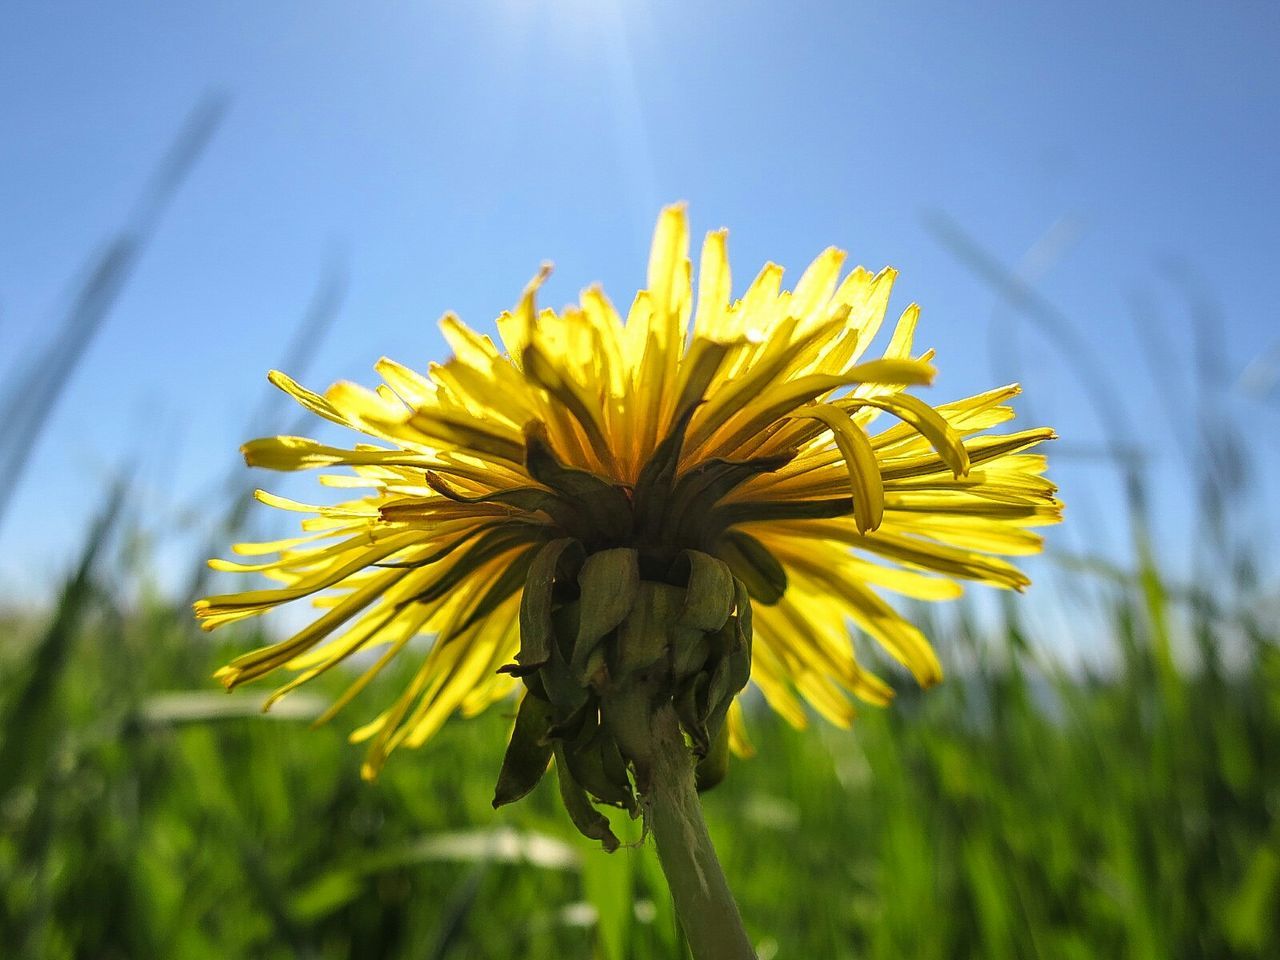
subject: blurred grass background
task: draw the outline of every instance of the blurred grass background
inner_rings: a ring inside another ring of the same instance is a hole
[[[943,687],[924,695],[904,685],[893,709],[865,709],[854,731],[792,730],[754,703],[747,714],[759,757],[736,764],[726,784],[706,798],[710,822],[761,957],[1224,958],[1280,955],[1280,635],[1243,522],[1264,496],[1227,418],[1207,413],[1187,448],[1197,487],[1196,583],[1175,587],[1151,545],[1143,461],[1125,455],[1126,427],[1117,409],[1107,451],[1127,481],[1131,562],[1061,555],[1051,587],[1076,624],[1102,624],[1096,666],[1067,665],[1020,618],[1019,600],[1005,603],[994,618],[969,605],[914,610],[954,669]],[[156,564],[139,518],[148,506],[124,478],[109,491],[51,610],[8,608],[0,629],[0,955],[24,958],[440,958],[597,957],[615,960],[680,957],[678,935],[652,850],[642,845],[608,857],[579,838],[545,784],[528,801],[494,814],[488,806],[511,718],[507,709],[452,724],[424,751],[397,757],[375,785],[359,781],[360,749],[345,743],[343,722],[313,733],[306,722],[344,683],[332,675],[262,719],[253,695],[223,696],[208,678],[230,656],[265,639],[248,628],[209,638],[194,631],[186,604],[155,587]],[[143,215],[87,267],[47,356],[4,399],[0,451],[15,479],[59,388],[107,311],[156,212],[216,123],[217,105],[202,106],[161,170]],[[1003,297],[1070,348],[1069,323],[988,262],[952,223],[942,232]],[[327,278],[288,352],[295,371],[322,333],[342,284]],[[244,524],[243,475],[228,479],[220,544]],[[1083,396],[1109,405],[1109,385],[1091,383]],[[192,558],[191,594],[203,588],[199,556]],[[405,679],[391,671],[378,682],[393,689]],[[254,418],[276,423],[281,415],[264,407]]]

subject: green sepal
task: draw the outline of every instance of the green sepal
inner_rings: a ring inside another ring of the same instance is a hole
[[[691,740],[695,755],[701,758],[706,755],[710,747],[710,735],[707,724],[707,699],[708,677],[707,672],[700,672],[688,680],[674,696],[672,703],[682,727]]]
[[[710,533],[747,522],[814,519],[829,519],[852,515],[853,511],[852,498],[846,497],[820,500],[772,501],[738,501],[717,506],[708,516],[704,529]]]
[[[405,561],[382,561],[374,564],[377,568],[394,569],[419,569],[439,562],[455,551],[473,540],[485,531],[504,526],[515,526],[526,523],[523,519],[509,518],[501,518],[477,524],[471,527],[464,533],[429,554]]]
[[[566,715],[552,724],[546,732],[545,737],[548,742],[559,741],[573,741],[578,739],[589,720],[594,724],[594,718],[598,713],[598,702],[592,696],[584,696],[583,702],[573,709]]]
[[[461,503],[493,503],[510,506],[529,512],[540,511],[548,515],[559,526],[576,537],[587,533],[582,515],[572,502],[554,492],[538,487],[525,487],[509,488],[475,496],[463,495],[432,470],[425,473],[426,484],[433,490],[451,500]]]
[[[735,614],[717,636],[722,646],[729,668],[729,701],[743,689],[749,681],[752,662],[753,626],[751,599],[748,589],[742,581],[735,578],[734,584],[735,598]],[[714,700],[711,708],[717,708]]]
[[[505,525],[488,530],[476,539],[466,551],[436,580],[417,594],[401,603],[404,605],[416,602],[425,603],[440,599],[456,587],[486,562],[520,545],[534,543],[544,540],[546,536],[545,528]]]
[[[539,548],[531,547],[509,563],[491,583],[481,598],[460,624],[453,628],[452,633],[457,634],[489,615],[500,605],[514,594],[527,580],[527,574],[533,559]]]
[[[676,684],[682,683],[690,677],[703,670],[711,653],[711,649],[706,632],[680,627],[675,627],[671,629],[669,645],[673,678]]]
[[[733,574],[722,560],[697,550],[684,550],[673,565],[672,576],[686,582],[684,605],[676,621],[679,626],[700,631],[716,631],[722,627],[732,612],[734,601]]]
[[[556,628],[556,640],[552,645],[552,655],[538,672],[549,699],[556,707],[560,716],[565,716],[580,708],[590,693],[584,682],[575,677],[568,667],[568,659],[573,647],[573,637],[577,637],[577,613],[580,603],[573,599],[573,603],[562,603],[551,616]]]
[[[550,704],[551,700],[546,690],[545,684],[538,668],[525,669],[514,663],[509,663],[499,668],[496,672],[509,674],[522,680],[528,695],[535,697],[545,703]]]
[[[744,583],[739,578],[734,578],[735,614],[735,625],[741,642],[745,645],[749,659],[751,654],[753,635],[753,619],[750,593]]]
[[[575,677],[584,678],[589,659],[605,636],[619,626],[633,610],[639,589],[639,564],[637,552],[632,549],[618,548],[596,552],[587,557],[577,577],[580,590],[578,627],[570,661],[570,668]]]
[[[593,807],[585,790],[574,778],[566,760],[563,747],[557,745],[554,751],[561,799],[575,827],[586,837],[600,841],[606,852],[613,852],[619,847],[619,841],[612,831],[606,817]]]
[[[532,559],[528,569],[519,613],[520,629],[520,649],[516,656],[520,671],[534,670],[546,663],[550,657],[554,628],[552,619],[553,593],[555,583],[583,561],[583,550],[580,542],[571,538],[560,538],[545,544]]]
[[[644,580],[639,585],[635,602],[630,614],[621,625],[617,635],[614,674],[622,683],[633,672],[647,668],[661,660],[667,653],[669,636],[684,602],[684,591],[679,588]]]
[[[654,536],[660,531],[664,512],[672,491],[688,426],[697,405],[693,403],[675,420],[669,433],[657,446],[638,476],[634,492],[636,530],[643,536]]]
[[[739,626],[736,621],[727,625],[718,637],[727,647],[712,672],[707,691],[706,712],[706,723],[712,738],[718,737],[725,724],[727,713],[734,699],[745,687],[750,678],[751,660],[751,644],[749,632],[744,632]]]
[[[724,656],[717,660],[706,685],[705,698],[699,705],[702,711],[700,715],[710,739],[717,735],[727,712],[728,707],[737,691],[732,688],[732,682],[735,671],[731,661],[731,656]]]
[[[604,775],[610,782],[621,786],[625,794],[621,805],[635,818],[638,813],[637,799],[629,774],[627,763],[616,740],[606,728],[601,728],[599,748]]]
[[[540,423],[534,422],[525,430],[526,468],[532,477],[569,501],[586,520],[590,534],[607,542],[625,541],[630,537],[632,525],[631,501],[622,487],[587,471],[564,466],[558,461],[546,440],[545,429]]]
[[[543,741],[552,717],[548,704],[526,693],[519,706],[513,730],[500,771],[492,803],[494,808],[519,800],[533,790],[544,775],[552,755],[552,747]]]
[[[718,785],[727,776],[730,754],[728,724],[722,724],[718,733],[714,736],[710,748],[705,757],[698,762],[695,768],[695,779],[697,790],[703,793]]]
[[[536,677],[538,670],[545,664],[539,663],[529,666],[524,666],[517,662],[509,662],[498,667],[495,673],[506,674],[525,681],[526,688],[533,689],[528,680]],[[539,691],[537,695],[546,700],[545,691],[539,682]]]
[[[606,665],[607,661],[606,644],[598,644],[591,652],[577,675],[581,677],[583,682],[594,688],[601,686],[607,679]]]
[[[717,553],[728,565],[737,579],[745,585],[752,599],[768,605],[778,603],[785,591],[788,582],[784,568],[762,543],[753,536],[737,530],[725,531],[718,543]]]
[[[596,726],[593,733],[583,732],[576,741],[564,746],[564,757],[574,778],[596,801],[622,808],[633,814],[637,808],[635,796],[627,775],[626,766],[616,742],[606,729]]]
[[[556,368],[545,357],[542,350],[528,343],[520,353],[523,370],[567,408],[581,427],[597,456],[605,463],[612,463],[613,459],[608,442],[603,433],[599,422],[576,391],[569,386]]]
[[[677,399],[674,421],[678,422],[703,402],[706,390],[732,347],[730,343],[705,337],[695,336],[682,361],[681,370],[689,369],[681,395]]]
[[[557,709],[558,715],[565,716],[579,709],[589,696],[590,691],[569,669],[567,654],[577,633],[579,602],[574,601],[558,607],[553,614],[555,641],[552,645],[550,658],[539,672],[550,700]]]
[[[673,539],[691,530],[700,530],[713,513],[713,509],[728,493],[758,474],[776,471],[794,459],[794,452],[740,461],[716,458],[703,462],[680,478],[675,484],[670,496],[662,527],[663,539]]]

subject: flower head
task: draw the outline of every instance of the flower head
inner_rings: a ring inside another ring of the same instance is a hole
[[[421,745],[454,713],[474,714],[523,684],[526,689],[497,801],[514,799],[540,778],[553,749],[596,800],[632,805],[626,767],[639,761],[624,716],[635,698],[673,702],[703,764],[720,765],[725,741],[741,733],[730,706],[750,677],[772,707],[796,725],[805,722],[804,701],[837,725],[851,721],[853,697],[883,705],[892,689],[858,663],[848,625],[877,642],[926,686],[941,679],[939,660],[925,637],[882,598],[882,591],[934,601],[958,596],[962,579],[1021,590],[1029,581],[1002,556],[1035,553],[1042,541],[1031,528],[1061,516],[1043,457],[1024,452],[1053,435],[1047,428],[992,436],[983,432],[1011,419],[1015,385],[933,407],[907,390],[933,380],[932,352],[913,353],[918,306],[903,310],[880,357],[863,359],[884,318],[896,271],[841,273],[845,254],[829,248],[784,292],[781,267],[767,263],[739,300],[732,299],[725,231],[710,232],[702,246],[695,301],[684,207],[664,209],[654,236],[647,283],[623,318],[597,286],[559,313],[534,305],[545,268],[497,324],[503,347],[447,314],[440,323],[454,356],[422,373],[383,358],[376,390],[340,382],[319,396],[275,371],[270,379],[311,412],[373,438],[349,450],[290,435],[252,441],[243,447],[247,463],[280,471],[349,466],[351,473],[322,475],[322,484],[367,491],[337,506],[305,505],[259,492],[260,501],[307,515],[298,539],[234,547],[248,562],[212,561],[216,569],[265,572],[279,586],[201,600],[195,610],[206,629],[250,617],[289,601],[312,597],[323,614],[289,639],[239,657],[219,673],[229,688],[284,668],[295,674],[267,703],[364,650],[381,651],[323,717],[341,710],[395,657],[420,660],[409,687],[352,738],[371,741],[365,772],[371,776],[395,747]],[[421,633],[435,638],[422,653],[408,646]]]

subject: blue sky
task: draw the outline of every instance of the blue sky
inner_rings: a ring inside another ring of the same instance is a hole
[[[54,411],[0,534],[4,594],[37,592],[65,564],[106,481],[120,463],[137,458],[152,535],[163,545],[168,525],[223,505],[199,500],[236,462],[244,424],[326,264],[338,258],[350,279],[346,303],[306,382],[371,378],[370,365],[383,353],[419,366],[445,353],[434,320],[449,308],[480,327],[509,305],[544,258],[557,263],[548,299],[563,303],[597,279],[623,304],[642,281],[650,227],[662,203],[686,198],[696,231],[728,225],[738,284],[770,258],[797,272],[828,243],[850,249],[854,262],[902,269],[894,305],[923,304],[921,341],[938,348],[942,373],[933,395],[943,400],[1017,377],[1032,408],[1075,448],[1098,443],[1099,428],[1057,351],[1009,312],[925,225],[930,212],[945,212],[1008,266],[1030,263],[1040,292],[1070,315],[1118,382],[1156,464],[1164,546],[1175,553],[1186,545],[1186,472],[1175,450],[1189,439],[1167,399],[1189,400],[1191,334],[1178,276],[1212,295],[1226,369],[1232,376],[1278,340],[1280,6],[1260,0],[1162,3],[702,3],[626,0],[473,0],[463,3],[116,3],[8,3],[0,19],[0,377],[13,378],[45,340],[81,264],[121,224],[189,108],[210,89],[229,96],[227,119],[169,210],[126,290]],[[1062,543],[1123,540],[1112,474],[1064,457],[1054,473],[1084,510]],[[1231,400],[1239,422],[1259,434],[1264,458],[1276,462],[1276,404]],[[1150,304],[1164,394],[1156,388],[1132,312],[1136,297]],[[1005,346],[993,371],[992,336]]]

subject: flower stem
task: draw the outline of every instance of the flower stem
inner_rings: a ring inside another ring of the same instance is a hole
[[[652,719],[652,762],[648,797],[651,828],[655,838],[659,858],[673,897],[675,908],[694,960],[755,960],[755,954],[710,839],[696,791],[692,759],[670,704],[657,709]]]

